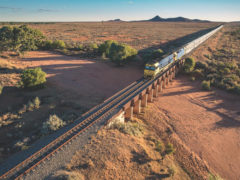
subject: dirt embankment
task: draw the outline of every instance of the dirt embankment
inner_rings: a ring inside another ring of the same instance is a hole
[[[123,133],[116,129],[111,129],[105,128],[98,132],[96,136],[92,138],[91,142],[82,149],[72,158],[71,163],[66,166],[66,169],[56,172],[53,178],[67,177],[71,176],[87,180],[108,179],[135,180],[161,179],[163,178],[167,179],[186,180],[190,179],[186,172],[181,168],[172,155],[166,155],[162,161],[162,156],[160,152],[156,150],[156,142],[162,142],[156,133],[152,133],[152,129],[149,128],[147,124],[144,124],[143,133],[137,133],[137,135],[128,134],[130,130],[128,129]],[[142,124],[142,120],[134,118],[134,122]],[[137,126],[133,125],[131,130],[136,131]]]
[[[227,179],[236,180],[240,178],[240,155],[239,151],[240,147],[240,113],[239,109],[240,105],[240,97],[215,89],[214,92],[201,91],[200,82],[191,82],[188,77],[184,77],[182,76],[173,82],[169,87],[165,89],[162,95],[150,106],[152,109],[152,115],[158,118],[153,121],[149,121],[157,131],[163,132],[167,129],[173,133],[173,141],[176,144],[180,144],[179,153],[175,153],[184,166],[192,168],[197,166],[197,171],[193,170],[193,171],[201,173],[208,169],[218,174],[222,177]],[[200,164],[188,160],[189,158],[186,153],[188,150],[192,156],[194,160],[201,162]],[[183,149],[187,149],[187,151],[182,151]],[[186,148],[180,148],[186,146]]]

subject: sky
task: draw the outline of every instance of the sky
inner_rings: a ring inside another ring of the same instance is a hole
[[[117,19],[126,20],[146,20],[158,15],[164,18],[181,16],[193,19],[201,19],[215,21],[240,21],[240,0],[0,0],[0,21],[31,21],[35,22],[58,21],[101,21]]]

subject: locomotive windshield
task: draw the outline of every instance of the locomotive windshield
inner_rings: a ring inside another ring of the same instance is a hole
[[[150,70],[155,70],[155,67],[147,66],[145,66],[145,69]]]

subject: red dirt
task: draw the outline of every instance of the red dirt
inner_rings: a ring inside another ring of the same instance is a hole
[[[40,66],[48,75],[48,81],[53,84],[65,91],[70,91],[72,95],[76,94],[82,96],[83,100],[88,101],[90,97],[92,99],[97,98],[106,98],[112,95],[137,79],[141,78],[143,73],[141,68],[135,66],[123,67],[119,68],[110,63],[105,63],[99,60],[90,60],[82,59],[75,57],[63,56],[63,55],[47,52],[29,52],[25,57],[20,63],[26,67],[35,67]]]
[[[240,103],[240,97],[218,90],[211,92],[202,91],[199,82],[191,82],[185,77],[181,77],[176,80],[167,88],[166,88],[161,96],[152,106],[154,111],[158,111],[159,116],[167,122],[171,126],[174,131],[187,146],[201,158],[206,161],[214,171],[218,173],[222,177],[227,179],[236,180],[240,178],[240,156],[239,152],[240,146],[240,113],[239,109]]]

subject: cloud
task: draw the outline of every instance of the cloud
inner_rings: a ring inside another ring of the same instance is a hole
[[[128,1],[128,4],[134,4],[134,2],[132,1]]]
[[[36,10],[39,12],[59,12],[56,10],[50,9],[46,9],[41,8],[41,9]]]
[[[10,10],[14,11],[18,11],[22,10],[22,8],[18,8],[5,6],[0,6],[0,9]]]

